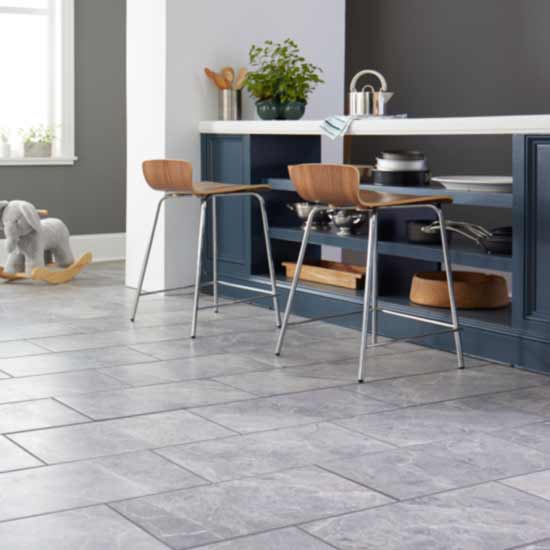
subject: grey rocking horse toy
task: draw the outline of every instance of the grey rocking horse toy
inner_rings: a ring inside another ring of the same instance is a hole
[[[0,267],[0,277],[9,280],[31,279],[43,281],[53,284],[60,284],[70,281],[92,261],[91,253],[85,254],[76,262],[69,243],[70,234],[68,228],[61,220],[53,218],[41,220],[40,215],[47,215],[46,211],[38,211],[30,202],[17,201],[0,201],[0,229],[5,232],[8,256],[5,269]]]

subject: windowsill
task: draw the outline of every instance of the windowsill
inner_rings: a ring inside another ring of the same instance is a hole
[[[0,158],[0,167],[3,166],[63,166],[74,165],[78,158],[76,157],[57,157],[53,158]]]

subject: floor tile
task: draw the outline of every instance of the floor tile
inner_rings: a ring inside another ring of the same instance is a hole
[[[240,353],[254,348],[258,339],[268,342],[267,346],[274,346],[274,336],[269,333],[262,333],[254,335],[254,339],[252,339],[250,334],[231,333],[214,336],[199,337],[195,340],[187,339],[173,340],[171,341],[132,345],[133,349],[165,361],[182,358],[198,357],[203,356],[223,353],[227,350],[231,350],[234,353]]]
[[[139,386],[162,383],[208,378],[219,376],[265,370],[270,368],[246,355],[229,353],[168,361],[109,368],[101,372],[114,377],[126,384],[134,386]]]
[[[4,342],[0,343],[0,359],[14,357],[21,357],[35,355],[44,353],[45,349],[30,342],[24,341],[11,341],[9,342]]]
[[[125,519],[116,512],[104,506],[98,506],[79,510],[63,512],[42,516],[7,522],[0,524],[0,539],[5,548],[11,550],[37,550],[37,541],[41,550],[167,550],[167,547]]]
[[[550,503],[546,504],[542,500],[494,483],[417,499],[313,523],[305,526],[305,530],[326,541],[341,550],[396,550],[400,549],[415,550],[501,550],[548,537],[550,533]]]
[[[204,481],[153,453],[144,452],[138,453],[45,467],[4,474],[0,476],[0,493],[2,497],[2,505],[0,509],[0,521],[15,519],[53,512],[142,496],[155,493],[200,485]]]
[[[201,550],[330,550],[334,548],[296,528],[288,528],[268,532],[263,534],[240,538],[234,540],[201,547]]]
[[[215,380],[258,396],[268,396],[282,394],[302,392],[310,390],[320,389],[332,387],[340,385],[345,385],[348,381],[329,378],[325,378],[310,376],[308,372],[296,372],[297,368],[292,372],[288,372],[287,369],[279,369],[266,372],[255,372],[214,378]]]
[[[495,436],[514,443],[539,450],[550,455],[550,422],[546,421],[517,427],[512,429],[507,429],[495,432]]]
[[[550,538],[532,544],[526,545],[528,546],[515,547],[515,550],[550,550]]]
[[[423,350],[425,351],[382,353],[373,357],[369,365],[367,382],[415,375],[450,370],[456,370],[456,361],[455,356],[434,350]],[[358,359],[333,362],[323,362],[313,365],[305,365],[285,368],[285,372],[289,375],[335,380],[340,384],[354,384],[352,391],[356,389],[355,385],[357,381],[358,371]],[[472,367],[482,364],[480,360],[466,358],[467,367]]]
[[[235,433],[185,411],[174,412],[134,417],[60,428],[36,431],[13,435],[11,439],[43,460],[48,463],[71,461],[169,446],[233,435]]]
[[[392,501],[382,495],[316,468],[305,468],[249,479],[236,481],[114,504],[114,508],[176,550],[224,540],[228,538],[253,534],[306,521],[310,518],[319,518],[380,505]]]
[[[516,477],[501,482],[506,485],[545,499],[550,501],[550,470],[548,470]]]
[[[543,385],[530,388],[495,394],[487,397],[490,401],[504,404],[508,406],[524,412],[550,418],[550,385]]]
[[[188,408],[217,403],[224,403],[252,398],[251,394],[208,380],[200,380],[172,384],[168,384],[110,391],[111,392],[91,393],[83,395],[65,395],[58,397],[60,401],[97,420],[172,410],[183,408]]]
[[[327,469],[337,474],[370,487],[399,500],[407,499],[494,480],[519,474],[532,472],[550,467],[550,456],[542,453],[483,434],[467,438],[456,439],[345,459],[321,464]]]
[[[89,419],[68,408],[62,404],[50,399],[0,405],[0,434],[30,430],[81,423],[89,421]]]
[[[283,429],[245,436],[240,436],[162,449],[157,453],[211,481],[217,482],[258,475],[313,464],[338,458],[349,458],[364,454],[384,451],[392,447],[367,437],[363,437],[329,423],[322,423],[295,428]]]
[[[62,353],[51,353],[23,358],[16,358],[0,360],[0,369],[15,377],[74,371],[113,366],[150,362],[152,358],[126,347],[111,347],[105,348]]]
[[[43,464],[15,444],[4,437],[0,435],[0,472],[5,472],[40,466]]]
[[[491,432],[535,422],[541,418],[496,404],[487,403],[483,397],[479,397],[441,403],[431,404],[368,415],[336,421],[337,424],[352,430],[368,435],[397,446],[405,446],[426,443],[481,433]]]
[[[4,380],[0,381],[0,403],[5,403],[74,394],[82,394],[90,392],[99,392],[124,387],[122,383],[115,379],[95,371],[86,371],[46,375]]]
[[[68,323],[52,322],[43,322],[35,323],[27,321],[28,322],[21,323],[3,324],[0,336],[0,342],[4,342],[16,340],[22,340],[36,338],[40,338],[72,334],[79,332]]]
[[[495,366],[449,371],[376,382],[353,386],[351,390],[402,406],[412,405],[456,399],[540,384],[548,384],[550,379],[544,376],[525,372],[509,367]],[[411,354],[409,360],[416,360],[415,354]]]
[[[278,428],[296,426],[391,409],[391,405],[363,396],[336,389],[327,389],[308,392],[259,399],[209,407],[202,407],[194,412],[203,417],[242,433],[269,430]]]
[[[32,341],[42,347],[53,352],[63,352],[96,348],[154,342],[158,342],[177,339],[187,336],[189,329],[188,325],[174,326],[164,326],[140,328],[136,328],[128,330],[118,331],[97,332],[79,335],[60,336],[42,339],[36,339]]]

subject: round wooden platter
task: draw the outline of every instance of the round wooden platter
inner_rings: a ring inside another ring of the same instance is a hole
[[[93,258],[92,253],[88,252],[82,256],[70,266],[67,268],[58,268],[55,263],[43,268],[38,268],[34,269],[31,276],[25,273],[9,274],[5,273],[0,266],[0,277],[9,281],[16,281],[27,280],[40,281],[55,285],[66,283],[72,280],[87,266],[91,263]]]

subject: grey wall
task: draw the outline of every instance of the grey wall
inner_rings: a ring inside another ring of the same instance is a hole
[[[126,148],[125,83],[126,79],[125,58],[126,0],[76,0],[76,154],[79,159],[73,167],[0,167],[0,198],[4,200],[23,199],[49,210],[51,215],[65,220],[73,234],[117,233],[125,231],[125,196]]]
[[[501,115],[550,113],[550,34],[547,29],[550,18],[550,0],[348,0],[348,36],[347,81],[362,68],[375,68],[386,74],[391,90],[397,93],[390,106],[390,111],[416,117]],[[511,173],[511,141],[509,137],[451,137],[417,138],[354,139],[350,158],[357,163],[371,162],[379,150],[404,146],[423,149],[429,156],[434,173]]]

